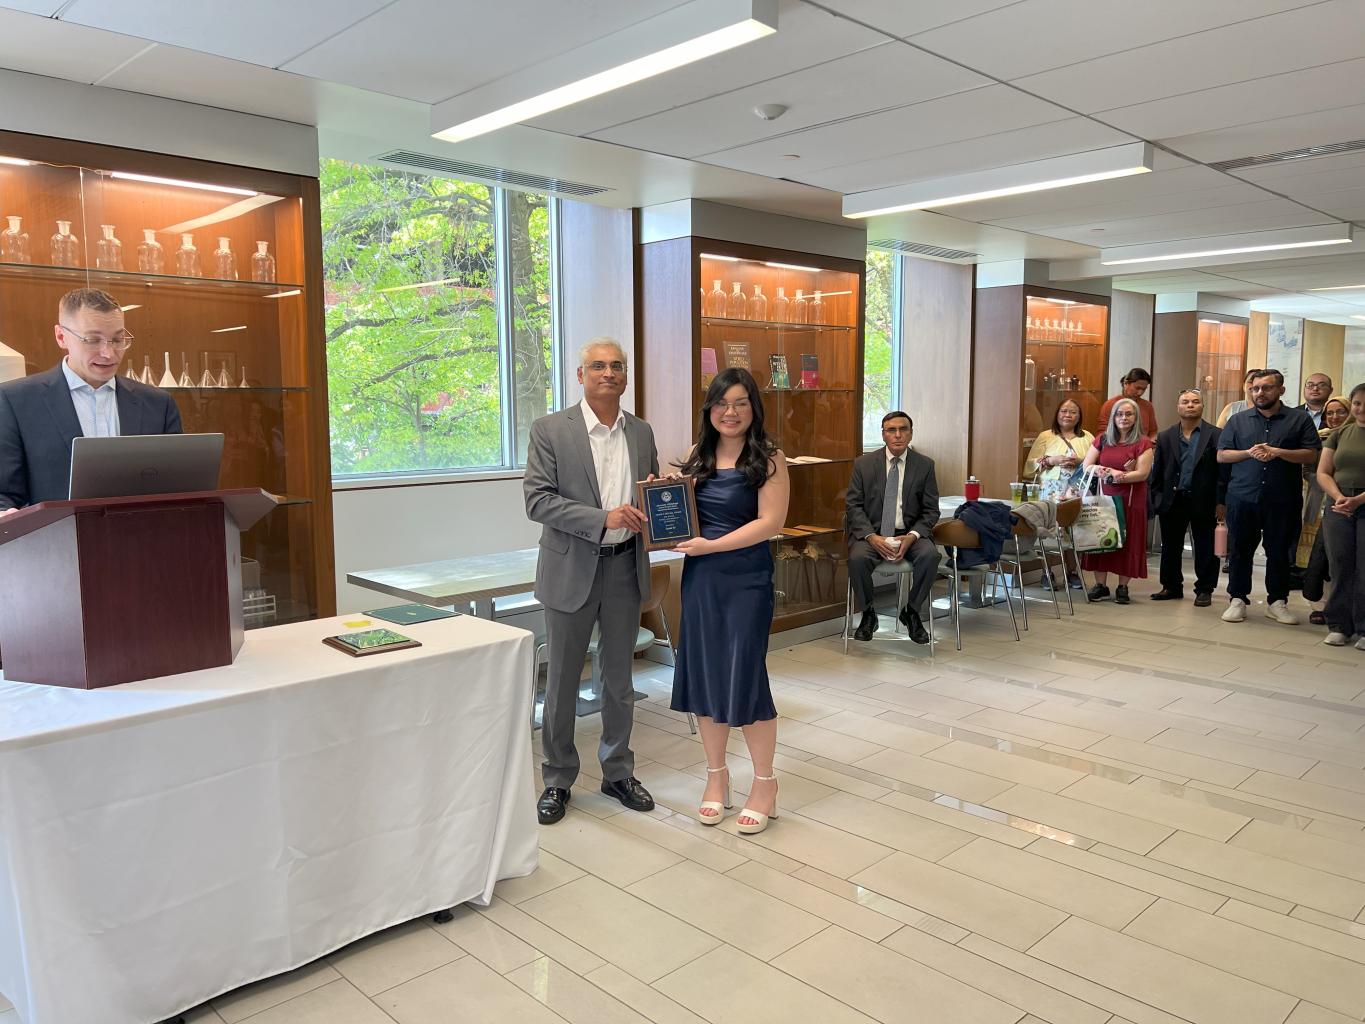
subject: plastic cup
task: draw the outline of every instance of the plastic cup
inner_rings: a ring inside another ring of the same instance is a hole
[[[1025,482],[1010,482],[1011,501],[1016,504],[1022,503],[1025,499]]]

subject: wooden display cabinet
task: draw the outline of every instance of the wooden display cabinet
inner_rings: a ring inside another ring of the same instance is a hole
[[[1197,387],[1202,391],[1205,419],[1213,422],[1227,403],[1244,399],[1243,380],[1246,370],[1246,361],[1248,326],[1247,319],[1200,312],[1198,316],[1197,349]]]
[[[1107,298],[1035,286],[1007,286],[977,290],[971,449],[971,472],[981,480],[986,497],[1008,497],[1010,482],[1023,479],[1023,465],[1038,433],[1051,427],[1056,410],[1064,400],[1075,400],[1081,407],[1083,428],[1094,432],[1107,391],[1109,304]],[[940,489],[949,494],[956,484],[940,480]]]
[[[864,266],[862,262],[696,237],[686,237],[642,244],[641,349],[637,379],[642,382],[643,413],[654,429],[662,466],[683,459],[696,440],[703,397],[714,370],[747,363],[764,395],[766,429],[790,460],[791,498],[783,535],[773,539],[777,592],[773,632],[828,619],[843,614],[847,573],[843,522],[844,498],[855,458],[861,454]],[[745,312],[711,306],[716,281],[720,281],[728,304],[736,282],[745,298]],[[768,308],[756,319],[752,305],[757,288]],[[808,304],[800,321],[794,305],[798,289]],[[776,310],[780,288],[790,304],[784,318]],[[811,305],[818,290],[824,310],[812,317]],[[786,387],[774,359],[785,360]]]
[[[275,612],[254,617],[260,625],[331,615],[336,610],[317,179],[10,132],[0,134],[0,229],[17,215],[29,237],[27,261],[17,263],[12,245],[0,265],[0,340],[24,356],[28,375],[50,369],[63,357],[52,336],[60,297],[69,290],[88,286],[109,292],[124,306],[126,327],[136,338],[120,369],[161,384],[168,364],[176,383],[171,388],[186,432],[221,432],[226,436],[220,487],[261,487],[281,497],[283,504],[242,537],[242,554],[258,563],[265,598],[251,607]],[[60,219],[76,238],[74,266],[56,266],[50,241]],[[182,234],[193,234],[203,276],[178,275],[176,257]],[[121,269],[99,262],[102,225],[111,225],[122,247]],[[163,267],[139,269],[139,246],[149,228],[162,247]],[[263,240],[275,262],[274,280],[252,281],[252,256]],[[236,260],[236,278],[215,278],[214,252],[225,237]]]

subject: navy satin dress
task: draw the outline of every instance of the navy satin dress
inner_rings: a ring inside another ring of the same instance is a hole
[[[773,562],[769,542],[765,540],[746,548],[686,558],[682,576],[682,616],[671,707],[736,727],[777,717],[766,669],[767,642],[774,611]],[[758,494],[739,469],[722,469],[695,489],[701,536],[713,540],[753,521],[758,515]]]

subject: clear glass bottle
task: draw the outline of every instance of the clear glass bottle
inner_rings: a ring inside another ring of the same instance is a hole
[[[1068,390],[1070,381],[1064,366],[1058,371],[1057,380],[1057,386],[1058,390]]]
[[[727,299],[725,316],[730,319],[743,319],[747,318],[748,307],[747,300],[741,291],[741,282],[732,282],[733,290]]]
[[[726,307],[726,297],[721,285],[721,279],[714,279],[713,284],[713,289],[707,294],[704,316],[724,318]]]
[[[257,241],[257,251],[251,256],[251,280],[257,282],[276,282],[276,262],[274,257],[268,253],[268,241]]]
[[[803,290],[798,288],[796,291],[796,296],[791,305],[791,322],[801,324],[806,324],[809,320],[809,304],[803,294]]]
[[[783,287],[778,287],[776,295],[773,304],[773,312],[772,317],[775,322],[788,322],[790,314],[790,303],[785,295],[785,291]]]
[[[214,278],[226,280],[237,280],[237,272],[235,256],[231,251],[229,238],[221,236],[218,239],[218,246],[213,255]]]
[[[827,305],[823,300],[821,291],[816,290],[812,301],[809,308],[809,321],[814,324],[824,324],[828,323],[827,316]]]
[[[193,242],[193,234],[182,234],[182,245],[176,253],[175,263],[177,275],[184,277],[202,277],[202,268],[199,253]]]
[[[123,271],[123,246],[121,241],[115,237],[115,225],[101,225],[102,237],[97,241],[96,262],[96,268],[100,270],[113,271]]]
[[[182,352],[182,372],[178,382],[178,386],[184,388],[190,388],[194,387],[194,380],[189,371],[188,364],[187,355]]]
[[[80,246],[79,239],[70,233],[71,221],[60,220],[57,222],[58,232],[51,237],[50,250],[51,262],[53,266],[72,267],[80,267]]]
[[[1026,315],[1025,324],[1025,340],[1035,340],[1033,318],[1030,316]]]
[[[23,231],[21,217],[12,215],[7,217],[8,227],[4,232],[0,232],[0,262],[17,263],[31,263],[31,253],[28,233]]]
[[[1036,388],[1036,365],[1031,356],[1026,355],[1024,366],[1024,387],[1025,391],[1034,391]]]
[[[768,317],[768,300],[763,294],[761,285],[755,284],[753,296],[749,300],[749,318],[755,320],[766,321]]]
[[[241,389],[245,389],[251,387],[248,383],[245,365],[243,364],[241,374],[241,383],[237,386]]]
[[[140,272],[150,274],[165,274],[165,260],[164,247],[156,240],[154,229],[143,229],[144,240],[138,245],[138,268]]]

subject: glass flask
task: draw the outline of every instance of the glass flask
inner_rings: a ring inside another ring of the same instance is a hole
[[[132,360],[129,360],[125,366],[125,377],[135,381],[141,381],[141,375],[134,367]]]
[[[80,246],[79,239],[70,233],[71,221],[58,220],[57,224],[58,230],[51,238],[50,250],[51,262],[53,266],[74,267],[80,266]]]
[[[772,317],[775,322],[788,322],[790,313],[789,310],[790,303],[785,295],[785,291],[783,287],[778,287],[776,295],[773,304],[773,312]]]
[[[257,241],[257,251],[251,256],[251,280],[257,282],[276,282],[276,259],[268,253],[268,241]]]
[[[809,303],[804,297],[802,289],[797,289],[795,298],[791,306],[791,322],[801,324],[807,323],[809,319]]]
[[[231,388],[233,385],[228,373],[228,365],[226,361],[223,364],[217,379],[216,386],[220,388]]]
[[[197,385],[202,388],[213,388],[217,386],[216,380],[209,369],[208,356],[206,352],[203,356],[204,369]]]
[[[115,225],[101,225],[102,237],[97,241],[96,262],[96,269],[111,271],[123,271],[123,246],[121,241],[115,237]]]
[[[238,387],[244,389],[251,387],[248,383],[245,365],[243,365],[241,373],[241,381]]]
[[[726,309],[726,297],[719,279],[714,279],[713,288],[707,296],[704,315],[711,317],[724,317]]]
[[[193,242],[193,234],[182,234],[182,245],[176,253],[175,262],[177,275],[185,277],[202,277],[202,268],[199,253]]]
[[[21,216],[7,216],[8,227],[4,232],[0,232],[0,262],[19,263],[31,263],[31,254],[28,234],[22,230]]]
[[[768,302],[762,291],[761,285],[755,284],[753,296],[749,300],[749,317],[754,320],[766,321],[768,314]]]
[[[827,323],[827,306],[822,297],[822,291],[816,290],[812,301],[809,308],[809,322],[817,324],[823,324]]]
[[[727,299],[725,317],[732,319],[745,319],[747,315],[747,301],[742,292],[740,282],[733,282],[732,286],[733,290]]]
[[[178,386],[184,388],[190,388],[194,387],[194,381],[188,369],[188,362],[186,354],[182,352],[182,372],[179,379]]]
[[[213,254],[213,260],[214,276],[219,279],[230,280],[237,280],[237,273],[235,256],[231,251],[229,238],[220,236],[218,240],[218,247]]]
[[[151,274],[164,274],[165,268],[164,247],[155,239],[155,231],[151,229],[143,229],[144,240],[138,245],[138,268],[140,272]]]

